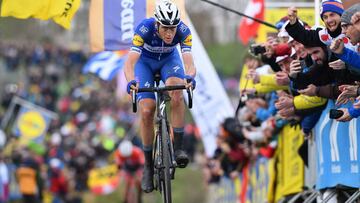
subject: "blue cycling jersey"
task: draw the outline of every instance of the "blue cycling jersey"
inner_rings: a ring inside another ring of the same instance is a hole
[[[131,50],[139,53],[143,56],[159,60],[159,61],[165,58],[173,53],[179,43],[182,52],[186,52],[191,51],[192,41],[192,37],[190,29],[181,21],[177,28],[176,34],[171,44],[167,44],[159,37],[156,24],[156,20],[153,18],[149,18],[143,20],[137,27],[133,39],[133,44]]]

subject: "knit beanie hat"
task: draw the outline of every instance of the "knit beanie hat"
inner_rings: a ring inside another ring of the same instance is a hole
[[[321,18],[322,18],[324,13],[327,12],[334,12],[340,15],[341,16],[344,11],[344,8],[342,3],[341,0],[323,0],[320,12]]]
[[[360,3],[358,3],[345,10],[342,16],[341,17],[341,21],[342,23],[351,24],[351,19],[354,14],[359,11],[360,11]]]

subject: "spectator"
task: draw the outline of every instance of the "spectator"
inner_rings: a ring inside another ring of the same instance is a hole
[[[40,202],[41,197],[39,191],[42,189],[38,187],[39,183],[39,170],[38,165],[34,159],[31,154],[26,154],[19,168],[18,168],[16,172],[17,178],[24,203],[36,203]]]
[[[60,160],[56,158],[52,158],[50,161],[49,180],[50,178],[50,192],[52,193],[53,197],[53,202],[51,203],[65,203],[67,198],[68,190],[68,181],[66,177],[65,176],[63,169],[63,164]]]
[[[9,184],[10,179],[9,175],[10,175],[8,167],[2,154],[0,154],[0,190],[0,202],[7,202],[9,198]]]

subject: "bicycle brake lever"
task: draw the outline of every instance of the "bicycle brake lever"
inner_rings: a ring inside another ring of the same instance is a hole
[[[187,90],[188,98],[189,102],[188,100],[188,106],[191,110],[193,104],[193,100],[192,102],[193,98],[193,91],[192,87],[189,87]]]
[[[135,90],[131,90],[132,92],[132,100],[133,112],[136,113],[137,111],[137,106],[136,99],[137,101],[136,96],[136,91]]]
[[[135,99],[136,95],[136,91],[135,90],[131,90],[132,94],[132,102],[135,103],[136,101],[136,97]]]

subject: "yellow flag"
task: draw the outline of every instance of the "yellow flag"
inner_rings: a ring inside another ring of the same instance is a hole
[[[58,24],[66,28],[67,29],[69,29],[71,25],[71,22],[75,14],[79,8],[80,6],[81,0],[65,0],[66,2],[65,7],[62,7],[62,12],[61,14],[54,17],[53,20]]]
[[[24,19],[32,17],[43,20],[53,19],[56,23],[62,26],[67,29],[71,28],[70,27],[71,21],[74,15],[80,6],[81,0],[37,0],[33,1],[25,0],[2,0],[1,11],[1,17],[11,16],[17,18]]]

